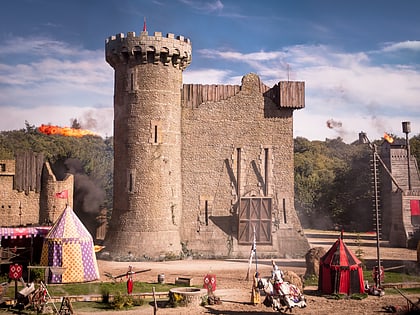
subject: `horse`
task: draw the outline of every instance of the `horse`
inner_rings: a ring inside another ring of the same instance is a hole
[[[272,306],[274,310],[281,312],[285,306],[287,312],[287,310],[293,311],[291,310],[295,307],[303,308],[306,307],[306,301],[304,295],[300,291],[298,287],[288,282],[272,282],[270,278],[260,278],[258,282],[258,288],[264,291],[266,298],[263,303],[267,306]]]

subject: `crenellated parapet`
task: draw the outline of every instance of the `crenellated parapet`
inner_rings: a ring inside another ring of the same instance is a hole
[[[112,36],[106,39],[105,47],[106,61],[114,68],[119,64],[144,64],[149,63],[156,64],[171,65],[183,71],[191,62],[192,58],[192,49],[190,39],[179,36],[175,37],[173,33],[168,33],[166,37],[163,37],[161,32],[155,32],[153,36],[149,36],[147,31],[143,31],[138,37],[134,32],[128,32],[126,36],[123,33]]]

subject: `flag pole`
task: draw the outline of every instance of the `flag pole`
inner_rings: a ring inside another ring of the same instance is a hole
[[[254,247],[255,260],[256,268],[256,272],[258,272],[258,262],[257,257],[256,242],[256,236],[255,225],[254,228],[254,237],[253,241]]]
[[[249,278],[249,275],[252,264],[252,262],[253,252],[251,248],[251,252],[250,254],[248,267],[246,279],[248,282]]]
[[[253,228],[253,242],[251,246],[251,250],[250,253],[248,269],[247,273],[246,280],[249,280],[249,275],[252,264],[252,260],[255,255],[256,269],[256,273],[258,270],[258,265],[256,253],[256,240],[255,225]]]

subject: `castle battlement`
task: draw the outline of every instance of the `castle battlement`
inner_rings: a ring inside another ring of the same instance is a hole
[[[105,45],[106,61],[114,68],[119,64],[129,64],[127,63],[142,64],[151,63],[156,64],[161,63],[165,65],[173,64],[173,66],[183,70],[191,63],[192,57],[192,49],[190,39],[183,36],[177,36],[176,39],[174,34],[168,33],[164,38],[161,32],[155,32],[153,36],[149,36],[147,31],[143,31],[138,37],[134,32],[122,33],[111,36],[106,39]]]

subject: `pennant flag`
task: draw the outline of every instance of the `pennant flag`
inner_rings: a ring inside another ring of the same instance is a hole
[[[256,248],[256,235],[255,228],[254,226],[253,242],[251,246],[251,248],[249,260],[249,264],[247,273],[246,280],[249,280],[249,275],[252,263],[252,260],[255,256],[256,266],[256,271],[258,271],[257,269],[257,265]]]
[[[256,239],[255,230],[254,228],[253,242],[251,247],[251,251],[250,253],[251,259],[255,256],[256,252]]]
[[[147,30],[146,22],[146,18],[144,16],[144,23],[143,28],[143,32],[146,32]]]
[[[63,199],[67,199],[68,197],[68,190],[63,190],[63,191],[56,193],[55,196],[57,198]]]

